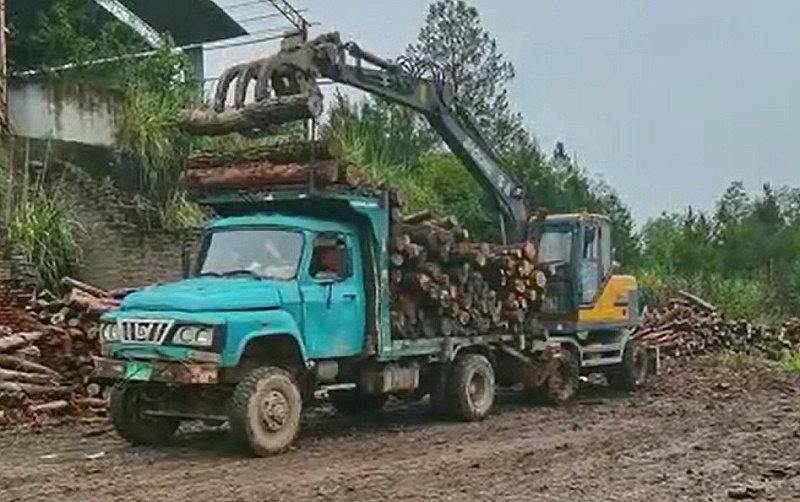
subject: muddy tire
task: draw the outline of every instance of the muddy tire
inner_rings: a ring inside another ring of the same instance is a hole
[[[237,384],[231,399],[229,418],[232,433],[234,437],[258,456],[268,456],[282,453],[288,450],[298,435],[303,402],[301,392],[292,374],[285,370],[275,367],[261,367],[253,370]]]
[[[648,373],[647,351],[636,340],[632,340],[627,343],[623,353],[623,359],[622,364],[606,372],[606,378],[611,388],[615,390],[626,391],[633,391],[644,386],[646,384]]]
[[[449,403],[448,408],[454,418],[464,421],[478,421],[483,419],[490,411],[494,403],[496,386],[494,369],[488,359],[482,355],[476,354],[464,354],[456,359],[447,382]]]
[[[575,350],[563,348],[555,372],[549,376],[545,383],[539,391],[541,396],[546,403],[558,406],[563,405],[573,400],[579,390],[580,384],[580,362],[579,357]]]
[[[382,410],[388,399],[388,395],[382,394],[375,395],[371,394],[363,394],[353,391],[339,391],[330,393],[331,403],[338,413],[347,416],[359,416],[377,413]]]
[[[176,418],[147,416],[142,413],[142,388],[135,385],[118,385],[111,388],[109,399],[109,412],[112,424],[119,436],[132,445],[160,445],[169,440],[175,433],[180,424],[180,420]]]

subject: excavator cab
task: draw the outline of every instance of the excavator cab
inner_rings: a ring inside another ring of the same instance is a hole
[[[548,287],[542,307],[542,320],[553,333],[573,333],[579,331],[594,331],[615,330],[635,326],[638,321],[637,285],[634,276],[614,274],[613,252],[610,221],[603,215],[588,213],[553,214],[535,223],[534,234],[538,236],[539,248],[539,260],[550,272]]]

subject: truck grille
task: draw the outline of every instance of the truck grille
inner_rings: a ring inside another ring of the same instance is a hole
[[[121,338],[123,342],[153,344],[161,344],[171,330],[175,321],[167,320],[124,319],[119,321],[119,325],[121,332]]]

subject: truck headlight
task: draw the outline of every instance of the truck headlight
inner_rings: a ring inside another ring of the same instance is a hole
[[[104,323],[99,324],[98,330],[101,337],[103,341],[108,342],[113,342],[120,341],[120,331],[117,323],[104,322]]]
[[[189,325],[178,327],[176,330],[172,340],[174,344],[195,346],[204,347],[209,347],[213,344],[214,336],[214,328],[207,326],[196,326]]]

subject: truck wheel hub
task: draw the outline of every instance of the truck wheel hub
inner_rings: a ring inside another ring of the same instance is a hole
[[[271,431],[277,431],[284,427],[288,419],[289,411],[289,405],[288,401],[284,395],[277,391],[272,391],[262,400],[261,411],[262,419],[266,427]]]
[[[485,397],[487,384],[483,376],[477,373],[475,373],[470,380],[467,388],[470,401],[474,403],[479,404]]]

